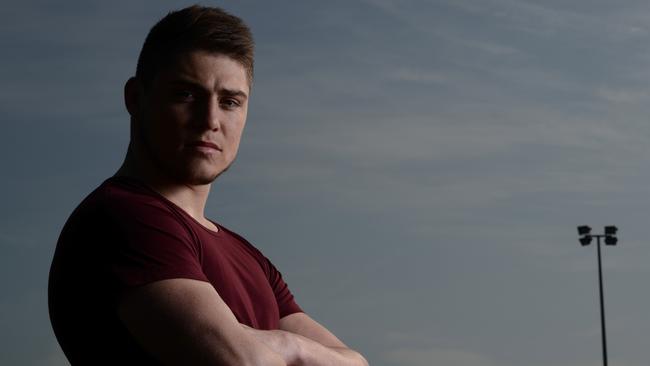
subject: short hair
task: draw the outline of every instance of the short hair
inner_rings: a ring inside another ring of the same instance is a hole
[[[250,29],[241,19],[216,7],[207,7],[194,5],[183,9],[171,12],[156,23],[148,33],[139,56],[136,71],[136,78],[140,80],[145,88],[149,86],[159,71],[172,63],[182,54],[198,50],[221,54],[228,56],[241,64],[246,69],[249,85],[253,80],[254,42]]]

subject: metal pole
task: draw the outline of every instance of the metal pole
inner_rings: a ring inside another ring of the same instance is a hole
[[[601,255],[600,235],[596,236],[597,240],[598,265],[599,283],[600,296],[601,328],[602,337],[603,359],[603,365],[608,366],[606,339],[605,317],[604,308],[603,283],[602,280]]]

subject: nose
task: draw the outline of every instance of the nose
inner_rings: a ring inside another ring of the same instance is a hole
[[[217,96],[213,95],[205,99],[201,109],[202,109],[199,119],[200,129],[208,129],[214,131],[218,131],[221,127],[221,111],[219,107],[219,102]]]

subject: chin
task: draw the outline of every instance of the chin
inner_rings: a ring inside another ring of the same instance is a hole
[[[207,185],[213,183],[218,177],[229,169],[230,164],[223,169],[219,170],[205,171],[190,171],[185,174],[181,174],[178,176],[184,177],[183,181],[187,184],[194,185]]]

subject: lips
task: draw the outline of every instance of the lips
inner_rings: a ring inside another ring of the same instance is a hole
[[[193,141],[195,142],[188,143],[187,146],[192,147],[199,147],[210,148],[218,151],[222,151],[220,147],[217,145],[211,142],[207,141]]]

